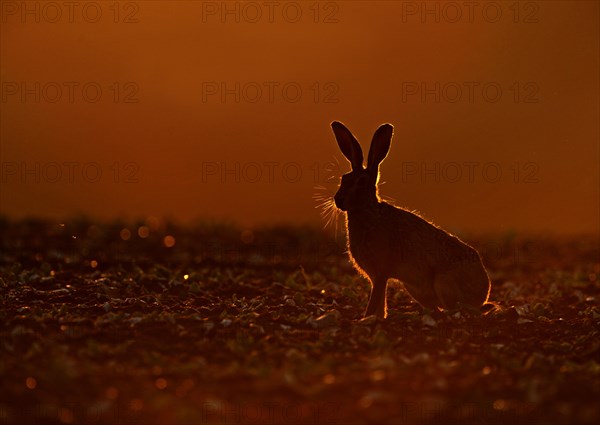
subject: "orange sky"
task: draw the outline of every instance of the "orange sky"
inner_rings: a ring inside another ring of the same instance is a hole
[[[320,219],[312,197],[320,183],[333,193],[336,185],[326,182],[328,164],[337,157],[344,173],[349,167],[338,151],[329,124],[333,119],[346,123],[367,150],[373,132],[383,121],[392,123],[396,130],[390,154],[382,166],[383,194],[450,229],[474,231],[521,231],[567,233],[599,231],[599,171],[598,2],[580,1],[523,2],[517,11],[513,2],[478,2],[474,10],[455,8],[460,2],[423,2],[282,2],[271,10],[261,2],[120,2],[117,14],[110,2],[83,2],[73,9],[53,9],[43,2],[9,2],[1,2],[0,195],[0,212],[14,218],[29,215],[63,217],[82,212],[95,217],[169,216],[184,220],[202,217],[222,218],[248,224],[276,222],[316,222]]]

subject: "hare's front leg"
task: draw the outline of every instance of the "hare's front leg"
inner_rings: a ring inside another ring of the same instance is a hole
[[[381,319],[386,318],[387,312],[386,289],[387,285],[387,277],[376,277],[371,279],[372,286],[368,304],[365,314],[365,317],[372,315],[376,315],[376,316]]]

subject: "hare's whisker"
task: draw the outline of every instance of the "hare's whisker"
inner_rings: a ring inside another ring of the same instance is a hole
[[[330,219],[328,218],[332,217],[335,213],[335,209],[331,208],[329,208],[325,210],[321,213],[321,216],[324,218]]]
[[[327,199],[328,200],[324,200],[316,205],[315,208],[323,208],[327,207],[333,203],[331,200]]]

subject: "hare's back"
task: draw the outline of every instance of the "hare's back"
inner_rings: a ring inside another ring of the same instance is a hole
[[[449,267],[453,264],[469,262],[479,259],[476,251],[456,237],[411,211],[386,204],[384,208],[386,219],[391,225],[389,229],[396,241],[397,246],[401,247],[405,258],[415,257],[415,261],[423,262],[440,267]]]

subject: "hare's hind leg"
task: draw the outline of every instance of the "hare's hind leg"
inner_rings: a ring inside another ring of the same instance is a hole
[[[489,277],[485,269],[481,263],[476,263],[471,265],[465,270],[462,288],[465,303],[472,305],[476,307],[480,307],[488,301],[491,286],[490,283]]]
[[[460,304],[476,307],[480,307],[487,299],[489,292],[489,280],[483,267],[470,264],[461,266],[440,275],[436,275],[434,285],[435,290],[442,303],[444,309],[451,309],[459,307]]]
[[[387,281],[387,277],[376,277],[374,278],[370,278],[372,286],[368,304],[365,314],[365,317],[372,315],[376,315],[378,318],[382,319],[387,316],[387,304],[386,295]]]
[[[449,272],[437,275],[436,275],[433,286],[438,298],[441,302],[441,306],[444,310],[453,309],[458,307],[458,303],[463,302],[463,297],[461,289],[457,279],[460,275],[454,272]]]
[[[418,285],[402,282],[409,295],[423,307],[434,311],[438,311],[438,307],[441,307],[441,304],[432,284],[428,282],[422,282]]]

